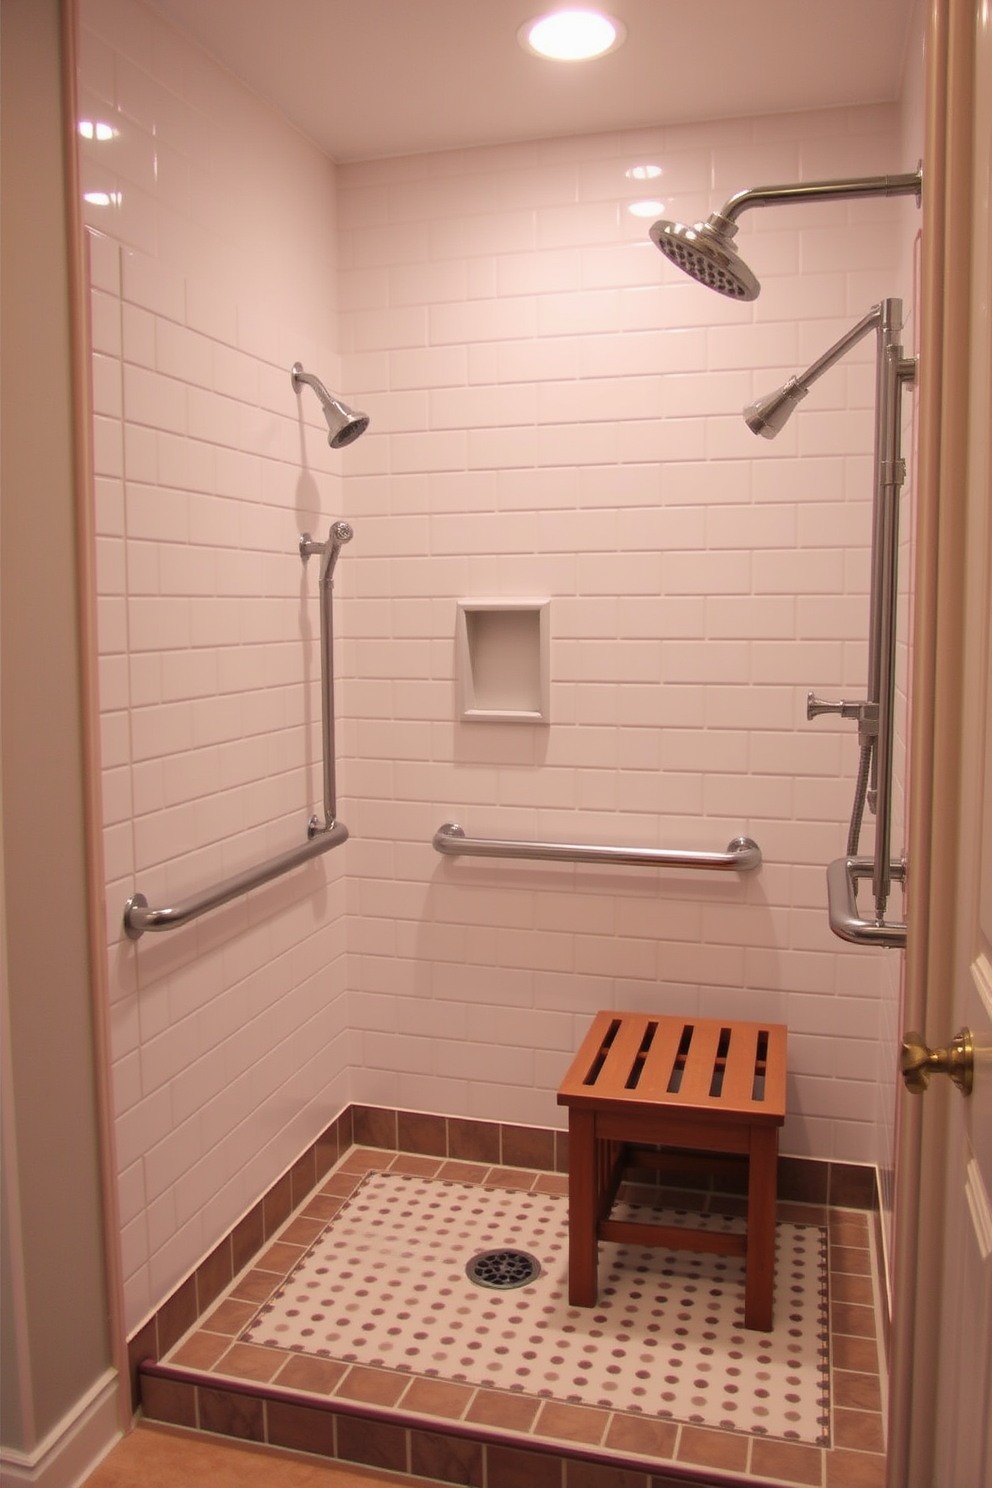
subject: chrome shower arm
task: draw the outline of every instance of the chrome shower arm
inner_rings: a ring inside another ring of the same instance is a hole
[[[872,329],[878,330],[882,324],[883,307],[881,303],[874,307],[833,346],[813,363],[803,374],[791,376],[783,386],[756,400],[744,410],[744,419],[753,432],[769,439],[776,437],[798,405],[807,395],[812,385]]]
[[[729,198],[719,215],[733,224],[746,209],[774,204],[800,203],[830,199],[854,199],[864,197],[915,195],[919,205],[922,189],[922,169],[918,168],[915,172],[910,173],[859,178],[841,178],[815,182],[762,186],[743,189]]]
[[[807,390],[827,371],[846,355],[849,351],[871,331],[877,329],[880,323],[883,306],[879,302],[865,316],[826,352],[819,357],[805,372],[792,380]]]
[[[294,389],[298,391],[301,384],[305,384],[313,388],[324,409],[334,400],[322,382],[316,375],[305,371],[300,363],[296,363],[291,370],[291,378]]]

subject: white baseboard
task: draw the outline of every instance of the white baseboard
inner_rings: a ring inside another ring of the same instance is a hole
[[[0,1488],[14,1488],[18,1485],[29,1484],[39,1488],[77,1488],[121,1437],[118,1397],[119,1381],[116,1371],[109,1370],[33,1451],[25,1452],[10,1448],[0,1448]]]

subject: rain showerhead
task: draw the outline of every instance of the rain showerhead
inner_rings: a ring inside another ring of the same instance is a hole
[[[731,242],[737,231],[736,225],[721,214],[714,212],[705,223],[698,223],[693,227],[662,220],[654,223],[649,231],[650,238],[670,260],[699,282],[729,297],[747,301],[754,300],[761,290],[756,278],[734,249]]]
[[[699,282],[729,297],[743,301],[753,301],[760,292],[760,283],[732,246],[740,214],[750,207],[834,199],[915,194],[919,205],[922,188],[922,170],[910,174],[824,181],[793,185],[758,187],[739,192],[729,199],[720,212],[711,214],[705,223],[697,223],[691,227],[663,220],[653,224],[649,231],[650,238],[670,260]]]
[[[350,444],[364,433],[370,421],[366,414],[354,411],[336,397],[329,393],[320,380],[312,374],[306,373],[300,363],[296,363],[291,370],[292,385],[298,393],[303,383],[312,387],[321,403],[328,429],[328,443],[332,449],[340,449]]]

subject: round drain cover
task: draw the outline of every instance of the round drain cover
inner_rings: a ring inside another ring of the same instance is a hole
[[[469,1279],[478,1285],[496,1289],[510,1289],[523,1286],[541,1276],[541,1266],[536,1257],[524,1251],[513,1249],[494,1249],[477,1254],[466,1266],[466,1273]]]

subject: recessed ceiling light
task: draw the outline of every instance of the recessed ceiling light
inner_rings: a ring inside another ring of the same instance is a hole
[[[603,55],[617,48],[627,36],[622,22],[597,11],[580,9],[566,9],[556,11],[528,22],[518,30],[518,38],[524,47],[542,56],[558,60],[581,60]]]

